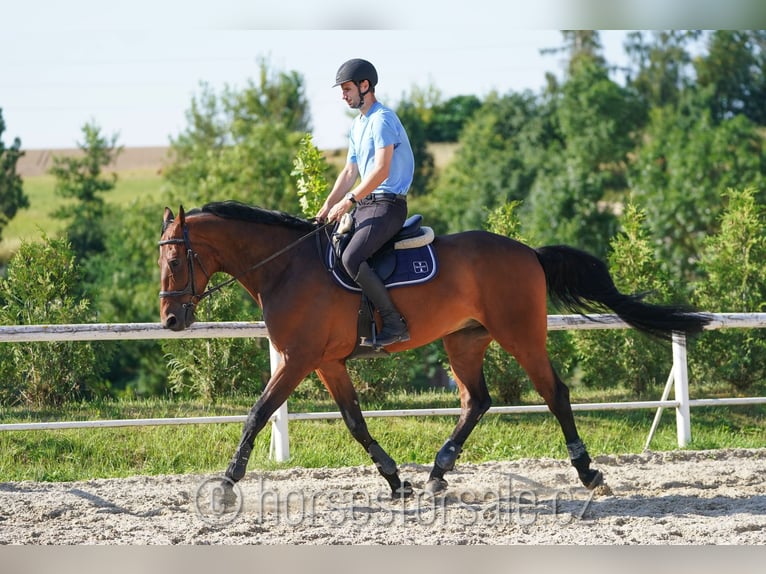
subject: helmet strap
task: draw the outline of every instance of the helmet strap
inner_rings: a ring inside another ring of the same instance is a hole
[[[364,96],[365,96],[370,92],[370,88],[368,87],[368,89],[363,92],[361,90],[360,86],[361,82],[355,82],[355,84],[359,90],[359,94],[360,98],[358,106],[356,106],[356,109],[361,109],[364,105]],[[368,86],[369,86],[369,82],[368,81]]]

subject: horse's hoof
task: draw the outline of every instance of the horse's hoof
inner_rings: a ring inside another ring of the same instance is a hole
[[[589,490],[594,490],[599,486],[603,484],[604,480],[603,474],[599,471],[595,469],[590,469],[580,475],[581,481],[585,487]]]
[[[407,498],[411,497],[414,493],[414,489],[409,481],[403,481],[399,487],[392,490],[392,499],[398,499]]]
[[[435,495],[446,490],[448,484],[447,481],[442,478],[430,478],[425,487],[425,492],[431,495]]]
[[[225,478],[221,483],[222,494],[220,502],[223,504],[225,510],[228,511],[241,505],[241,492],[234,482],[227,478]]]

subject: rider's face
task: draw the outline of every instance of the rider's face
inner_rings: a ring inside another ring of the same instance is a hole
[[[359,87],[352,81],[348,81],[341,84],[342,98],[350,108],[356,109],[361,106],[361,92]]]

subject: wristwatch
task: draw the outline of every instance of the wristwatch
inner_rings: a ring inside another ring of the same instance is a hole
[[[345,199],[346,199],[350,200],[353,204],[357,204],[357,200],[353,193],[351,192],[350,192],[346,194]]]

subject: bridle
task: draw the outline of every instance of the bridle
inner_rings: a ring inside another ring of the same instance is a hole
[[[199,258],[197,252],[193,250],[189,236],[189,230],[185,220],[182,225],[182,238],[163,239],[158,242],[159,246],[168,245],[183,244],[186,251],[188,277],[186,286],[182,290],[159,291],[159,298],[179,297],[190,294],[190,300],[183,304],[186,325],[190,324],[189,319],[194,315],[194,310],[200,301],[240,279],[245,275],[266,264],[299,244],[305,240],[317,234],[332,224],[326,223],[320,225],[312,231],[266,258],[251,266],[241,273],[207,289],[201,294],[197,293],[195,278],[195,260],[209,282],[210,277]]]

